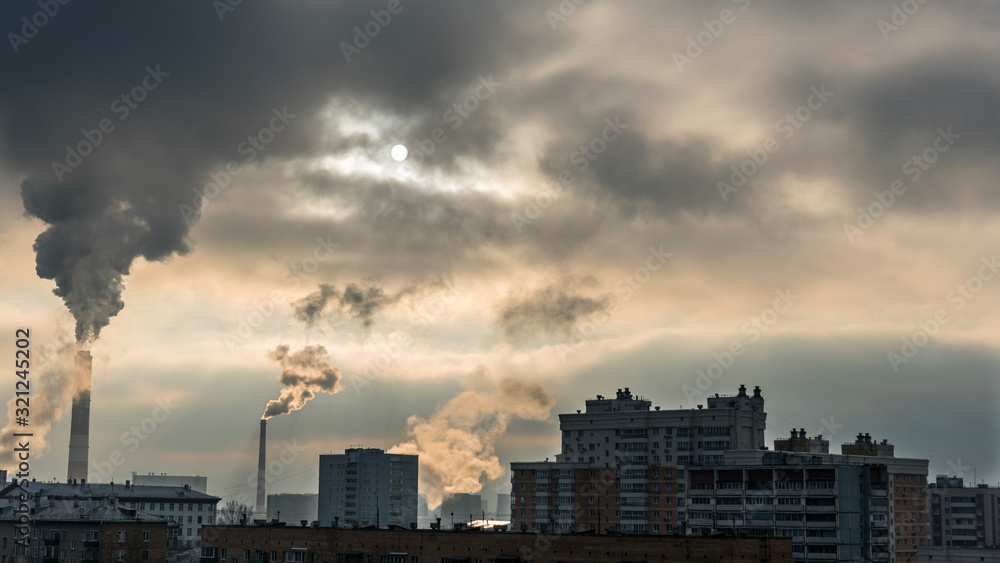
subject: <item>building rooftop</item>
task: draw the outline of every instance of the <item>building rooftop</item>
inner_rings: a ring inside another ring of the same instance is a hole
[[[147,512],[119,506],[116,501],[109,499],[93,500],[58,500],[52,501],[46,506],[37,507],[30,518],[34,520],[59,521],[77,521],[81,520],[105,522],[109,521],[130,522],[167,522],[163,519]],[[18,516],[14,513],[15,503],[0,507],[0,520],[14,520]]]
[[[222,499],[192,489],[186,486],[160,486],[152,485],[80,483],[63,483],[32,481],[23,489],[34,497],[50,497],[54,499],[82,499],[100,497],[115,497],[121,499],[153,499],[174,502],[178,500],[194,502],[217,502]],[[22,490],[21,484],[11,483],[0,491],[0,498],[15,496]]]

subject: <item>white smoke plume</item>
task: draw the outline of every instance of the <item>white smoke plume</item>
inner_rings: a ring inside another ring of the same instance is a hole
[[[0,436],[0,466],[8,468],[10,478],[14,477],[18,461],[14,453],[19,441],[30,441],[30,451],[33,458],[48,449],[46,436],[55,421],[59,419],[70,407],[74,398],[80,391],[89,390],[87,377],[78,370],[75,360],[78,349],[75,344],[65,344],[52,355],[51,361],[39,372],[29,369],[30,401],[28,426],[17,425],[17,408],[24,408],[23,404],[17,404],[16,396],[7,402],[7,423]],[[29,432],[33,434],[30,438],[19,438],[12,435],[16,432],[20,433]]]
[[[426,494],[428,509],[436,509],[449,496],[456,493],[474,493],[483,489],[483,476],[488,480],[500,479],[505,473],[494,451],[495,443],[503,436],[511,419],[545,420],[556,401],[554,391],[541,385],[513,378],[500,380],[496,388],[487,390],[468,389],[453,398],[426,419],[416,416],[409,417],[407,432],[411,439],[392,447],[390,453],[419,454],[420,490]]]
[[[279,379],[285,387],[281,391],[279,398],[268,402],[262,418],[266,419],[300,409],[320,391],[333,395],[339,392],[344,388],[340,385],[341,375],[340,369],[329,364],[326,348],[322,345],[308,346],[297,352],[291,353],[289,345],[281,345],[269,353],[270,358],[279,363],[282,369]]]

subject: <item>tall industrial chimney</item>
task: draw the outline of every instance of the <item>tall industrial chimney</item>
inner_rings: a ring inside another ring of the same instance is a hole
[[[266,518],[266,494],[265,490],[266,448],[266,419],[261,419],[260,424],[260,432],[259,455],[257,489],[257,498],[255,511],[263,518]]]
[[[89,430],[91,387],[92,357],[89,351],[82,350],[77,353],[75,364],[81,383],[81,390],[74,398],[72,405],[68,465],[68,480],[82,481],[88,478]]]

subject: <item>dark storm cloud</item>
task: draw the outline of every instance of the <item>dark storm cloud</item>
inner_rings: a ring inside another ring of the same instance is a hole
[[[548,286],[526,292],[510,292],[498,305],[495,322],[506,340],[515,344],[527,338],[539,335],[569,335],[577,322],[595,313],[606,312],[612,301],[610,294],[593,297],[585,295],[581,290],[595,285],[596,281],[592,278],[565,278]]]
[[[715,186],[717,181],[726,178],[726,168],[714,159],[712,145],[703,139],[655,140],[636,125],[623,132],[620,137],[609,143],[594,143],[594,147],[606,146],[603,152],[597,153],[591,148],[593,139],[599,139],[604,124],[599,118],[593,127],[598,135],[580,138],[573,144],[563,142],[550,148],[542,160],[541,166],[555,179],[562,170],[568,170],[577,178],[572,188],[577,195],[603,203],[612,203],[624,216],[633,216],[641,209],[659,216],[690,212],[703,213],[732,209],[732,205],[725,206]],[[593,158],[583,155],[586,149]]]
[[[122,307],[123,278],[138,257],[157,262],[188,251],[188,226],[177,205],[193,202],[193,189],[207,182],[207,173],[236,158],[240,143],[270,124],[273,110],[301,116],[257,156],[257,160],[306,153],[317,147],[315,112],[338,95],[363,99],[371,106],[409,113],[440,112],[442,91],[457,91],[482,72],[503,72],[511,5],[453,3],[409,3],[348,65],[339,46],[372,20],[370,3],[244,5],[219,19],[209,3],[117,3],[67,5],[17,51],[1,49],[0,61],[12,86],[0,92],[0,154],[8,168],[24,177],[21,189],[26,211],[51,225],[36,241],[38,275],[57,281],[56,291],[75,315],[79,340],[93,339]],[[32,14],[37,6],[4,4],[0,20],[12,23]],[[83,142],[97,146],[78,163],[66,150]],[[140,103],[119,98],[136,91]],[[69,166],[57,175],[52,161]]]
[[[293,303],[296,319],[311,327],[315,325],[324,315],[335,311],[352,319],[360,322],[366,332],[371,330],[377,314],[407,298],[418,298],[436,289],[444,289],[445,283],[441,277],[436,279],[413,281],[394,292],[388,291],[376,280],[370,280],[360,283],[348,283],[341,291],[331,284],[321,284],[317,291]]]

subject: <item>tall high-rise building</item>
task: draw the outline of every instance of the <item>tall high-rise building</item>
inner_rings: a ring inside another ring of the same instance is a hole
[[[884,460],[888,470],[888,497],[890,512],[890,546],[893,560],[902,563],[918,561],[918,548],[931,546],[930,525],[928,514],[928,460],[910,460],[894,457],[894,446],[884,439],[880,442],[871,438],[870,433],[857,434],[855,442],[842,444],[841,453],[849,457],[872,457]]]
[[[376,525],[383,528],[392,525],[408,527],[417,523],[418,455],[390,454],[376,448],[350,448],[342,454],[320,456],[318,505],[318,518],[321,525]]]
[[[553,461],[512,463],[512,529],[551,532],[584,531],[653,534],[722,533],[754,537],[792,537],[794,561],[879,561],[904,563],[917,561],[917,548],[930,546],[927,513],[927,460],[897,458],[889,441],[875,442],[866,433],[842,447],[842,454],[832,454],[824,436],[807,437],[804,429],[794,429],[790,438],[775,440],[775,451],[768,451],[762,440],[766,417],[759,387],[750,397],[742,385],[737,395],[708,397],[707,408],[660,411],[643,398],[633,397],[627,388],[612,399],[587,400],[587,413],[561,414],[562,450]]]
[[[1000,488],[980,484],[973,487],[965,486],[963,478],[938,475],[935,483],[929,484],[931,532],[933,547],[1000,547]]]
[[[764,399],[758,386],[749,396],[745,386],[741,385],[736,395],[708,397],[707,408],[661,410],[646,399],[633,395],[628,388],[619,389],[613,399],[600,396],[586,401],[586,411],[559,415],[563,449],[554,462],[512,463],[512,491],[511,516],[513,529],[570,531],[574,529],[615,530],[636,533],[668,533],[680,530],[675,506],[683,506],[683,492],[675,486],[677,476],[673,468],[723,463],[723,451],[734,449],[755,450],[764,448],[765,411]],[[649,491],[657,491],[656,502],[662,501],[668,517],[651,524],[644,509],[649,503],[647,496]],[[574,502],[578,497],[586,499],[583,509],[574,511]],[[582,492],[577,485],[589,487]]]

